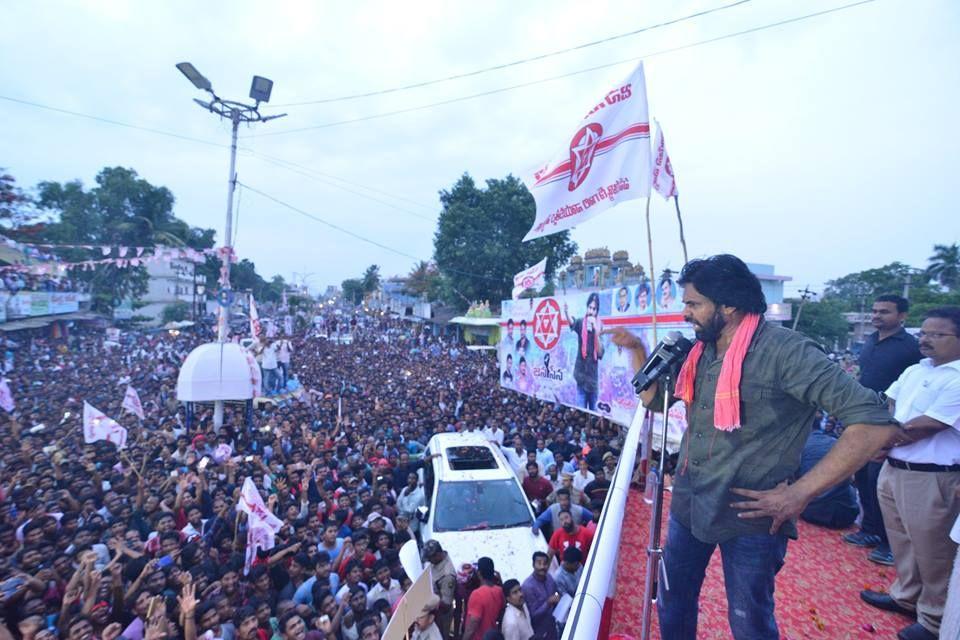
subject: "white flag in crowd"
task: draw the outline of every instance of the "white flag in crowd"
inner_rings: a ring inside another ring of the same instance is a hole
[[[84,403],[83,420],[84,442],[89,443],[104,440],[112,442],[119,448],[125,448],[127,439],[127,430],[116,422],[85,401]]]
[[[250,309],[249,309],[251,337],[258,338],[262,333],[262,326],[260,322],[254,299],[253,294],[250,294]]]
[[[545,285],[545,277],[547,258],[544,258],[538,263],[515,275],[513,281],[512,299],[517,300],[520,294],[527,289],[542,289]]]
[[[283,527],[283,522],[278,518],[266,507],[258,490],[252,479],[247,477],[244,482],[237,508],[248,516],[247,539],[245,563],[245,573],[248,573],[256,557],[258,549],[268,550],[274,547],[276,533]]]
[[[142,421],[144,418],[144,411],[137,391],[130,385],[128,385],[122,404],[122,408],[127,411],[138,416]]]
[[[523,179],[536,201],[536,218],[524,241],[570,229],[622,201],[649,196],[651,165],[649,138],[650,131],[642,62],[627,80],[608,91],[589,111],[570,140],[552,159]]]
[[[7,379],[2,379],[0,382],[0,408],[2,408],[8,413],[12,413],[15,407],[15,404]]]
[[[678,195],[675,177],[668,153],[666,149],[662,128],[657,121],[651,182],[653,189],[666,199]]]

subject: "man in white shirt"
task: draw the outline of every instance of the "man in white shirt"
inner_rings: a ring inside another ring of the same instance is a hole
[[[595,475],[589,470],[589,466],[584,456],[579,461],[579,467],[573,478],[573,487],[582,492],[587,485],[595,479]]]
[[[525,603],[520,583],[515,579],[510,579],[505,582],[502,587],[506,601],[506,605],[501,626],[501,632],[505,640],[530,640],[534,636],[529,609]]]
[[[264,392],[269,394],[276,391],[279,382],[277,373],[278,365],[277,352],[275,343],[268,342],[263,348],[261,365],[263,372],[263,382]]]
[[[482,434],[488,441],[496,444],[502,446],[504,439],[504,432],[502,428],[495,424],[491,424],[488,422],[482,430]]]
[[[286,389],[287,382],[290,374],[290,358],[293,351],[293,348],[289,340],[284,337],[276,342],[278,367],[281,380],[280,384],[282,389]]]
[[[527,453],[524,448],[521,436],[518,434],[513,437],[513,447],[503,448],[503,453],[515,474],[521,479],[525,473],[525,467],[527,460]]]
[[[906,369],[887,391],[895,417],[902,427],[881,471],[878,483],[878,496],[895,563],[897,578],[886,595],[872,591],[861,591],[861,598],[873,606],[915,617],[918,622],[901,630],[897,636],[902,640],[936,640],[944,613],[951,563],[957,553],[957,544],[948,535],[960,512],[960,351],[960,307],[942,307],[928,312],[918,335],[920,351],[924,358],[921,362]]]
[[[376,582],[367,592],[367,606],[372,611],[375,603],[380,599],[386,599],[392,609],[403,595],[403,591],[399,583],[396,579],[392,579],[389,565],[384,561],[380,559],[374,567]]]

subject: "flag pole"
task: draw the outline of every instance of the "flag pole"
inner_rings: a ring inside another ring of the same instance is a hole
[[[646,205],[646,222],[648,246],[649,267],[650,269],[649,279],[651,283],[652,320],[653,344],[658,343],[657,328],[657,308],[653,253],[652,235],[650,219],[650,205],[653,194],[648,194]]]
[[[684,258],[684,264],[688,263],[688,258],[687,247],[685,239],[684,230],[680,208],[679,207],[678,194],[673,195],[679,227],[680,240],[681,242]]]

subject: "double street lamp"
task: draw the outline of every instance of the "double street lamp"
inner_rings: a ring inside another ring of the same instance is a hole
[[[249,96],[254,101],[253,105],[220,98],[214,91],[211,82],[204,76],[189,62],[182,62],[175,65],[195,87],[210,94],[211,99],[207,101],[194,99],[196,103],[206,110],[219,116],[229,118],[232,124],[230,164],[228,179],[228,197],[225,230],[223,245],[221,287],[226,293],[221,295],[221,303],[218,324],[218,343],[226,342],[229,323],[229,308],[231,301],[229,275],[232,256],[232,219],[234,194],[236,185],[236,160],[238,129],[241,122],[247,123],[264,122],[283,117],[287,114],[264,116],[258,111],[260,103],[269,101],[273,86],[272,80],[259,76],[253,76]],[[223,401],[217,401],[215,405],[214,422],[217,429],[223,424]]]

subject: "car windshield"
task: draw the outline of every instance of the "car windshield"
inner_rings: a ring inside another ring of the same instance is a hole
[[[439,483],[433,529],[438,532],[498,529],[532,525],[532,520],[527,502],[518,485],[514,480],[500,480],[472,481],[451,481]]]

